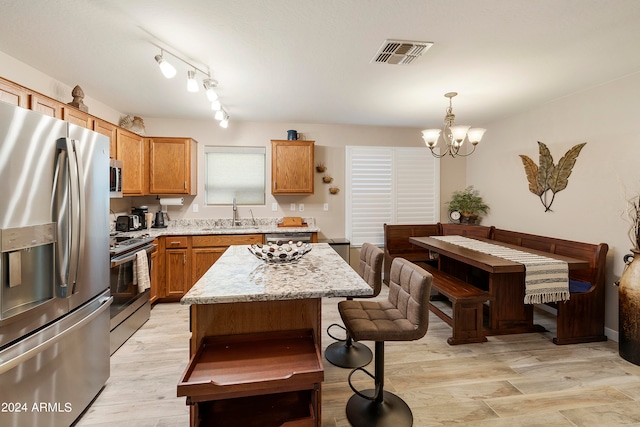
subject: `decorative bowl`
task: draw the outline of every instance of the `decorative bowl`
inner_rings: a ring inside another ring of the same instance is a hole
[[[302,242],[295,242],[291,241],[287,242],[278,241],[277,243],[259,244],[253,244],[248,248],[251,253],[259,259],[268,263],[285,263],[294,261],[300,258],[312,249],[311,244]]]

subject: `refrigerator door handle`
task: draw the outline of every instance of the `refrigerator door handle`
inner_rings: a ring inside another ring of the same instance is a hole
[[[5,373],[51,347],[63,339],[68,335],[88,324],[109,308],[109,307],[113,299],[113,296],[103,297],[100,301],[100,307],[84,318],[58,334],[31,348],[22,353],[17,357],[6,360],[0,360],[0,375]]]
[[[74,274],[72,282],[73,286],[71,294],[77,293],[76,285],[77,286],[78,273],[82,259],[82,255],[85,250],[84,246],[85,238],[85,226],[86,222],[84,216],[86,211],[85,200],[85,179],[82,159],[78,158],[78,152],[77,147],[78,141],[70,140],[74,151],[75,171],[75,175],[72,175],[72,180],[76,181],[75,189],[76,193],[75,203],[76,213],[72,218],[72,234],[75,238],[72,247],[72,254],[75,258],[75,265]]]
[[[60,284],[60,296],[69,298],[73,293],[79,266],[80,246],[80,195],[81,177],[79,173],[78,163],[74,142],[68,138],[61,138],[57,141],[58,157],[54,182],[55,199],[53,210],[57,225],[58,244],[56,254],[58,272]]]

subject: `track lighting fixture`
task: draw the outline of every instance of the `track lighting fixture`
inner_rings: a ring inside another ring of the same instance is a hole
[[[161,54],[155,56],[155,59],[163,75],[168,79],[169,79],[175,76],[176,72],[176,71],[175,67],[168,62],[163,58],[163,52],[161,49]]]
[[[220,126],[224,128],[228,127],[229,116],[223,109],[216,90],[218,82],[211,78],[211,73],[208,69],[205,71],[195,66],[181,57],[171,52],[167,51],[154,43],[151,43],[155,46],[160,49],[160,54],[154,57],[164,76],[169,79],[176,75],[176,68],[163,57],[166,52],[176,59],[182,62],[192,69],[187,71],[187,90],[190,92],[199,92],[199,84],[196,78],[199,71],[203,76],[202,84],[208,99],[211,103],[212,110],[216,111],[215,118],[220,121]]]
[[[187,90],[190,92],[198,92],[199,90],[199,86],[195,76],[196,71],[195,70],[191,71],[192,70],[188,71],[187,86]]]
[[[225,113],[224,117],[220,122],[220,126],[223,128],[227,128],[228,126],[229,116]]]
[[[206,94],[210,102],[215,102],[218,98],[218,96],[214,89],[217,85],[217,81],[212,79],[206,79],[204,80],[203,81],[203,86],[206,92]]]

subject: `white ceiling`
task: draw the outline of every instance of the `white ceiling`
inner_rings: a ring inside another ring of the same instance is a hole
[[[478,126],[517,111],[640,71],[640,0],[178,0],[0,0],[0,50],[72,87],[79,84],[87,95],[123,112],[148,117],[201,119],[213,117],[204,93],[193,94],[185,91],[187,66],[174,60],[179,75],[168,81],[160,73],[154,58],[161,46],[211,73],[219,82],[218,95],[233,120],[440,127],[448,103],[443,94],[454,90],[460,95],[452,101],[458,124]],[[369,63],[385,39],[428,41],[435,43],[423,57],[406,66]]]

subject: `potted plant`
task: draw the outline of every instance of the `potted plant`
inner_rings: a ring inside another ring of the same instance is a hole
[[[489,211],[489,207],[483,200],[478,191],[473,188],[473,186],[468,186],[465,190],[459,191],[455,191],[450,202],[448,202],[450,212],[455,211],[460,212],[460,222],[466,224],[476,224],[478,221],[479,214],[485,214]]]

